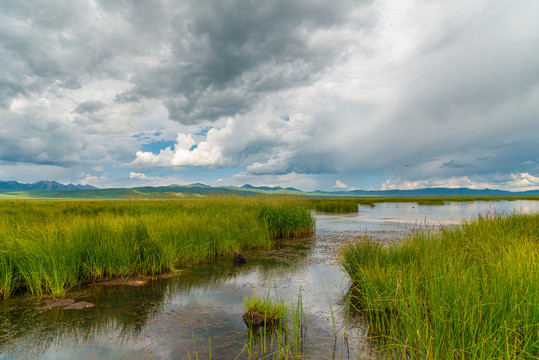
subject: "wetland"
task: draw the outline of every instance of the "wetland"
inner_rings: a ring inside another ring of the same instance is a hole
[[[231,208],[216,199],[204,204],[205,214],[199,213],[198,202],[162,206],[159,202],[135,202],[128,206],[123,202],[31,202],[24,205],[14,201],[3,207],[4,214],[11,212],[14,217],[3,216],[3,239],[16,239],[16,229],[44,243],[37,230],[23,227],[33,220],[50,236],[59,236],[65,245],[68,241],[57,233],[75,224],[82,226],[85,241],[98,241],[97,236],[107,236],[122,247],[118,252],[127,253],[141,240],[154,244],[152,239],[164,239],[171,236],[197,240],[191,244],[201,244],[200,238],[210,240],[200,249],[182,253],[189,261],[173,258],[167,263],[150,261],[152,252],[134,252],[125,261],[107,258],[85,266],[90,249],[73,269],[74,278],[59,291],[43,282],[31,288],[23,275],[17,275],[17,265],[4,260],[3,272],[12,271],[11,283],[16,283],[0,303],[0,359],[231,359],[268,358],[371,359],[382,357],[371,323],[346,300],[353,282],[342,266],[341,251],[346,244],[366,241],[386,245],[401,241],[417,230],[437,232],[440,227],[448,227],[477,216],[488,217],[491,203],[496,214],[533,213],[539,209],[538,200],[451,202],[425,206],[414,202],[389,202],[357,207],[358,212],[338,213],[307,211],[316,221],[316,230],[293,200],[236,200]],[[302,310],[305,324],[295,336],[301,340],[289,345],[291,335],[285,333],[284,339],[273,333],[252,333],[244,322],[244,299],[255,294],[281,299],[285,304],[298,304]],[[151,264],[144,273],[151,278],[141,286],[107,286],[94,281],[118,275],[124,278],[141,274],[145,264]],[[55,298],[67,298],[94,305],[78,309],[43,304],[51,295]],[[243,265],[233,264],[232,255],[240,247],[249,261]],[[275,211],[286,213],[286,218],[298,220],[290,227]],[[114,232],[104,218],[113,220],[122,231]],[[23,210],[30,214],[28,220],[14,220]],[[225,234],[226,246],[218,246],[218,234]],[[13,259],[14,251],[7,255],[4,241],[4,259]],[[202,235],[207,228],[211,229],[211,236]],[[228,220],[231,213],[241,220]],[[240,243],[232,243],[230,238],[240,239]],[[130,213],[128,220],[119,217]],[[185,230],[178,236],[177,227]],[[162,272],[174,275],[159,277]],[[64,221],[57,225],[56,221],[63,217]],[[250,239],[258,239],[254,246]],[[156,226],[166,230],[155,231]]]

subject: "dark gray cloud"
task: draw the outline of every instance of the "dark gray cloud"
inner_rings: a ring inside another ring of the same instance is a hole
[[[85,74],[92,76],[106,75],[121,78],[129,77],[134,86],[131,90],[117,95],[117,101],[138,101],[143,98],[158,99],[166,106],[172,119],[188,124],[230,116],[247,111],[265,93],[307,85],[323,70],[341,60],[344,55],[340,39],[313,41],[313,34],[336,27],[347,26],[370,28],[374,23],[374,16],[365,16],[358,22],[350,22],[350,9],[357,7],[358,2],[344,1],[334,3],[306,1],[279,1],[263,4],[248,0],[222,2],[192,1],[174,5],[163,2],[98,2],[98,10],[89,2],[32,2],[4,1],[1,6],[0,44],[5,52],[3,57],[13,74],[13,80],[0,84],[0,100],[5,104],[12,97],[32,91],[40,91],[58,80],[67,87],[79,85],[77,78]],[[131,65],[128,59],[151,58]],[[26,87],[15,86],[27,82]]]
[[[75,107],[74,112],[81,114],[88,113],[92,113],[100,110],[106,107],[106,106],[107,105],[100,101],[86,101],[78,104],[76,108]]]
[[[10,79],[9,84],[18,84],[23,86],[6,91],[10,87],[0,83],[0,95],[4,96],[0,101],[5,104],[13,97],[43,91],[52,85],[57,84],[68,89],[81,88],[80,77],[93,77],[126,78],[129,67],[128,57],[147,53],[152,51],[153,46],[161,46],[160,42],[152,42],[150,38],[152,33],[148,27],[143,28],[140,24],[130,25],[136,18],[126,5],[108,12],[94,3],[85,1],[30,1],[24,2],[7,0],[0,3],[0,61],[5,72],[1,77]],[[147,9],[141,9],[148,17],[153,13]]]
[[[269,159],[265,164],[255,164],[247,168],[247,173],[253,175],[282,175],[291,173],[302,174],[334,174],[338,173],[338,166],[337,159],[334,153],[330,153],[325,151],[321,152],[314,150],[310,152],[302,152],[289,154],[289,157],[281,157],[277,156]]]
[[[84,149],[84,144],[72,140],[71,135],[72,130],[55,121],[45,121],[33,117],[14,115],[2,111],[2,123],[10,128],[9,132],[5,131],[0,132],[0,161],[17,163],[17,162],[41,164],[57,164],[63,166],[75,165],[81,161],[81,153]]]
[[[169,17],[170,27],[166,45],[170,52],[166,61],[138,72],[132,78],[135,87],[117,98],[122,101],[144,98],[163,98],[171,118],[186,124],[194,124],[206,120],[213,121],[222,117],[231,116],[251,110],[254,103],[267,93],[308,85],[326,68],[341,60],[343,56],[339,39],[328,41],[312,41],[313,33],[340,26],[349,25],[349,10],[358,3],[344,1],[335,3],[304,1],[279,1],[262,4],[256,1],[239,0],[222,2],[187,2],[181,11]],[[353,27],[371,27],[373,22],[366,18],[364,23],[354,23]]]

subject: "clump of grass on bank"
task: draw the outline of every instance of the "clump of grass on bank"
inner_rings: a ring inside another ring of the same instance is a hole
[[[359,199],[347,198],[345,199],[310,199],[310,206],[317,211],[321,212],[344,213],[358,212],[358,205]]]
[[[314,227],[314,221],[309,211],[292,199],[282,198],[262,198],[216,197],[196,200],[84,201],[1,201],[0,208],[0,298],[7,298],[16,291],[27,290],[34,294],[49,294],[62,297],[68,289],[81,284],[109,277],[127,277],[133,275],[153,275],[173,271],[180,266],[196,263],[216,256],[232,254],[235,250],[270,247],[273,239],[283,236],[296,236],[311,233]]]
[[[443,229],[437,234],[417,234],[403,242],[388,247],[370,242],[360,242],[348,246],[342,253],[342,265],[353,280],[352,303],[367,315],[373,332],[379,336],[380,346],[392,356],[411,358],[446,359],[536,359],[539,354],[539,214],[500,216],[492,220],[481,217],[458,227]]]

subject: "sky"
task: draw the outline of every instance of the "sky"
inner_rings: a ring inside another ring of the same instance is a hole
[[[0,180],[27,182],[45,180],[108,187],[202,183],[214,186],[247,184],[292,187],[304,190],[404,189],[446,187],[490,188],[518,191],[539,189],[539,1],[533,0],[465,0],[445,1],[379,0],[328,1],[314,0],[275,1],[235,0],[152,1],[2,0],[0,4]]]

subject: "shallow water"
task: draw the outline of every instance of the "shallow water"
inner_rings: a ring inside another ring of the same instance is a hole
[[[489,216],[491,202],[463,202],[432,206],[419,206],[414,203],[382,203],[374,207],[360,206],[357,214],[316,214],[317,224],[316,235],[308,238],[279,241],[272,250],[246,252],[250,262],[240,267],[233,265],[231,258],[219,258],[214,261],[186,268],[176,277],[153,281],[143,287],[113,287],[93,286],[70,291],[69,297],[94,303],[96,307],[80,310],[66,310],[59,308],[38,311],[39,297],[19,296],[0,303],[0,359],[169,359],[208,358],[219,359],[249,358],[247,328],[243,321],[243,298],[256,293],[278,297],[289,303],[295,303],[301,292],[307,323],[303,336],[305,357],[321,359],[367,358],[375,356],[368,340],[368,331],[361,321],[349,322],[349,336],[344,338],[346,314],[342,307],[342,296],[348,289],[348,280],[337,264],[336,251],[344,242],[367,236],[389,241],[402,237],[406,232],[416,228],[452,224],[477,215]],[[539,211],[539,201],[498,201],[492,203],[496,213]]]

